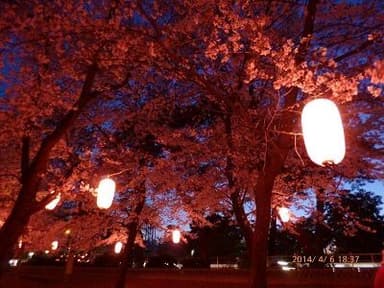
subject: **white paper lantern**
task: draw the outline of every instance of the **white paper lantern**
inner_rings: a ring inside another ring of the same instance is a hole
[[[335,103],[327,99],[316,99],[306,104],[302,112],[301,121],[305,146],[310,159],[315,163],[321,166],[325,166],[331,164],[337,164],[341,162],[345,155],[345,143],[343,125],[339,111]]]
[[[59,194],[50,202],[45,206],[45,209],[50,210],[56,209],[55,208],[59,202],[61,198],[61,193],[57,193]]]
[[[121,251],[123,246],[122,242],[119,241],[115,243],[114,250],[115,254],[119,254]]]
[[[282,222],[285,223],[289,221],[290,219],[290,213],[288,208],[284,207],[279,207],[278,210],[279,217]]]
[[[51,245],[51,250],[56,250],[58,247],[58,241],[56,240],[52,242]]]
[[[114,181],[112,179],[106,178],[102,180],[101,180],[97,189],[97,206],[102,209],[108,209],[112,204],[114,196],[116,186]]]
[[[172,231],[172,239],[173,243],[178,244],[180,242],[181,236],[181,232],[178,230],[176,229]]]

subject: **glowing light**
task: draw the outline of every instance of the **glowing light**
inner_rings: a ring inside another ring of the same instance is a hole
[[[343,125],[339,111],[335,103],[327,99],[315,99],[315,100],[308,102],[303,109],[301,121],[302,125],[304,141],[307,152],[311,160],[315,163],[321,166],[325,166],[329,164],[337,164],[341,162],[345,155],[345,143]]]
[[[51,245],[51,250],[57,250],[58,246],[58,241],[56,240],[52,242]]]
[[[172,231],[172,239],[173,243],[178,244],[180,242],[181,236],[181,232],[177,229],[176,229]]]
[[[97,189],[97,206],[102,209],[108,209],[112,204],[114,196],[116,186],[114,181],[112,179],[106,178],[102,180],[101,180]]]
[[[14,267],[16,267],[18,265],[19,259],[11,259],[8,261],[9,265],[9,266]]]
[[[64,234],[65,232],[65,235],[69,236],[71,234],[71,230],[70,229],[66,229],[68,230],[65,230]]]
[[[277,260],[277,264],[281,266],[286,266],[290,263],[288,262],[283,260],[279,260],[278,262]]]
[[[297,268],[285,266],[282,266],[282,270],[285,271],[289,271],[294,270]]]
[[[119,254],[121,251],[123,246],[122,242],[118,241],[118,243],[117,241],[114,247],[114,250],[115,254]]]
[[[278,213],[281,220],[281,221],[285,223],[289,221],[290,219],[290,213],[288,208],[284,207],[279,207],[278,209]]]
[[[44,209],[51,210],[55,209],[55,208],[59,202],[61,198],[61,193],[58,193],[56,197],[44,207],[46,208]]]
[[[19,240],[18,244],[18,248],[20,248],[21,250],[23,243],[23,241],[21,240]]]

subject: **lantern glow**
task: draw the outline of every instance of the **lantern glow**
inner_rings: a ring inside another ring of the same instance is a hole
[[[172,231],[172,239],[173,243],[178,244],[180,242],[181,236],[181,232],[178,230],[176,229]]]
[[[56,197],[44,207],[46,208],[44,209],[51,210],[55,209],[55,208],[59,202],[61,198],[61,193],[58,193]]]
[[[52,242],[51,245],[51,250],[56,250],[58,247],[58,241],[56,240]]]
[[[279,217],[282,222],[285,223],[289,221],[290,219],[290,213],[288,208],[284,207],[279,207],[278,210]]]
[[[302,112],[301,121],[305,146],[310,159],[315,163],[321,166],[325,166],[329,164],[337,164],[341,162],[345,155],[345,143],[343,125],[339,111],[335,103],[327,99],[316,99],[306,104]]]
[[[122,242],[119,241],[115,243],[114,250],[115,254],[119,254],[121,251],[123,246]]]
[[[116,186],[114,181],[112,179],[106,178],[102,180],[101,180],[97,189],[97,206],[102,209],[108,209],[112,204],[114,196]]]

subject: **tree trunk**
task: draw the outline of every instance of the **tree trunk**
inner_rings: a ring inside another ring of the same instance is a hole
[[[116,283],[115,288],[125,288],[126,277],[132,258],[135,241],[136,235],[138,230],[139,222],[139,216],[143,209],[145,202],[145,182],[142,182],[139,188],[138,202],[134,210],[133,214],[131,221],[127,224],[128,235],[128,239],[122,257],[123,257],[120,269]]]
[[[34,159],[30,162],[29,159],[29,139],[24,136],[23,141],[21,171],[21,188],[14,206],[10,214],[3,225],[0,230],[0,278],[8,265],[8,261],[13,253],[13,248],[22,234],[32,215],[45,206],[39,205],[40,203],[36,202],[36,195],[38,191],[42,175],[46,172],[50,153],[53,148],[75,121],[86,105],[92,98],[91,88],[93,84],[97,69],[96,64],[90,66],[85,79],[81,93],[77,102],[73,109],[68,112],[60,123],[52,133],[44,139]]]
[[[255,190],[256,198],[256,221],[255,230],[253,234],[251,269],[250,278],[251,288],[267,288],[267,276],[266,271],[267,267],[268,245],[268,238],[271,214],[271,199],[274,180],[278,174],[284,162],[285,158],[276,162],[280,166],[269,166],[275,169],[269,169],[270,173],[263,173],[258,181]]]
[[[14,206],[11,213],[4,224],[1,229],[0,238],[1,247],[0,248],[0,259],[1,263],[0,272],[0,278],[6,269],[8,265],[8,261],[12,256],[14,247],[20,237],[23,233],[26,226],[27,225],[32,214],[28,211],[33,211],[33,208],[25,195],[28,195],[29,191],[25,191],[21,190],[19,195]]]
[[[116,283],[115,288],[124,288],[125,286],[126,276],[131,263],[134,245],[135,240],[137,232],[138,224],[136,221],[135,222],[131,222],[128,226],[129,233],[128,234],[128,240],[122,256],[123,257],[121,265]]]
[[[265,159],[265,167],[260,171],[254,191],[256,206],[256,218],[255,229],[253,233],[252,244],[252,257],[251,261],[250,288],[267,288],[267,264],[269,232],[272,213],[271,211],[273,186],[276,178],[281,172],[289,152],[292,148],[291,136],[285,134],[281,134],[274,139],[274,145],[270,145],[270,147],[267,151]],[[279,121],[276,125],[283,131],[292,131],[296,122],[297,114],[292,112],[287,109],[282,115]],[[287,96],[285,105],[288,107],[294,104],[299,90],[294,87]]]
[[[284,164],[285,160],[292,145],[290,143],[290,135],[281,134],[267,150],[264,169],[260,172],[255,189],[256,213],[256,223],[253,237],[250,282],[250,288],[267,288],[267,275],[266,270],[267,266],[268,244],[268,236],[271,214],[271,210],[272,192],[275,179],[279,174]],[[297,65],[301,64],[304,60],[313,32],[316,10],[319,0],[309,0],[306,9],[303,33],[303,39],[300,43],[296,60]],[[287,109],[282,115],[279,121],[276,125],[282,131],[292,131],[298,117]],[[294,86],[287,95],[285,102],[285,108],[291,107],[295,104],[299,89]]]
[[[0,241],[1,245],[0,252],[0,259],[1,263],[0,268],[0,277],[7,267],[8,261],[12,256],[14,247],[28,222],[31,215],[29,212],[34,210],[35,199],[30,195],[34,195],[32,191],[28,190],[38,185],[40,181],[30,181],[28,176],[29,154],[30,137],[22,137],[22,153],[20,167],[21,165],[21,174],[22,188],[16,200],[14,207],[0,231]],[[3,234],[7,237],[1,237]]]

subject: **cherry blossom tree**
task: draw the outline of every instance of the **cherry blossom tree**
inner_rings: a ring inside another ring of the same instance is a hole
[[[139,35],[140,26],[133,30],[132,6],[119,7],[113,0],[105,6],[100,3],[74,2],[56,1],[49,4],[34,0],[26,5],[13,4],[5,2],[1,3],[1,10],[6,12],[1,18],[1,53],[2,85],[4,92],[1,101],[5,115],[2,127],[2,140],[5,146],[10,142],[19,140],[22,144],[14,146],[22,151],[17,154],[14,149],[9,155],[18,155],[20,166],[7,174],[16,175],[19,179],[19,184],[16,189],[15,203],[0,231],[0,240],[3,244],[0,253],[2,268],[10,256],[12,247],[22,233],[32,214],[41,209],[57,195],[51,193],[45,175],[48,168],[52,169],[51,158],[54,153],[63,153],[67,148],[64,138],[84,110],[89,109],[93,102],[102,101],[110,91],[117,93],[121,88],[129,89],[127,83],[133,71],[138,75],[140,70],[136,68],[140,59],[147,54],[142,50],[137,50],[138,53],[128,53],[129,47],[134,47],[143,40],[143,34]],[[37,193],[42,188],[48,190],[47,196],[37,202]],[[144,42],[138,46],[145,47]]]
[[[304,198],[312,187],[314,191],[329,191],[337,187],[337,173],[348,179],[382,177],[382,156],[379,152],[382,145],[383,48],[382,43],[383,5],[379,0],[366,3],[309,0],[296,2],[272,1],[247,1],[236,3],[225,1],[165,1],[107,2],[89,1],[79,2],[55,1],[47,6],[35,1],[24,7],[13,4],[1,3],[6,13],[0,20],[3,95],[1,99],[5,113],[1,146],[11,150],[21,165],[9,162],[10,171],[1,176],[7,180],[10,199],[16,201],[10,214],[0,231],[0,241],[7,244],[0,249],[0,259],[4,261],[34,212],[42,209],[55,196],[46,175],[60,165],[53,160],[58,154],[63,160],[67,172],[79,164],[75,157],[98,155],[113,164],[112,150],[100,143],[91,150],[66,154],[72,141],[82,141],[70,131],[85,131],[90,122],[106,128],[106,136],[140,113],[149,117],[127,135],[146,140],[141,144],[162,147],[163,158],[154,165],[150,182],[157,186],[156,195],[164,191],[172,192],[174,199],[180,200],[188,214],[203,219],[207,210],[215,210],[228,199],[248,242],[251,255],[251,287],[267,288],[266,265],[271,209],[280,203]],[[309,100],[318,97],[329,98],[340,104],[347,130],[348,153],[344,163],[333,170],[315,167],[305,156],[300,134],[299,118],[302,107]],[[249,224],[243,208],[244,198],[255,202],[254,225]],[[12,188],[13,174],[21,180],[17,188]],[[44,190],[47,197],[35,201],[39,190]],[[74,179],[80,179],[80,174],[73,174]]]
[[[375,1],[365,7],[360,3],[321,3],[317,1],[290,3],[269,1],[264,3],[220,4],[197,2],[191,5],[176,5],[170,11],[174,16],[169,23],[173,29],[168,29],[158,15],[152,14],[143,7],[141,12],[153,30],[154,38],[167,40],[154,43],[153,52],[157,60],[163,63],[160,68],[170,73],[175,72],[174,77],[185,82],[190,94],[194,93],[194,102],[203,99],[218,110],[221,117],[211,135],[216,137],[216,151],[226,163],[226,176],[231,195],[236,195],[236,190],[249,187],[256,204],[256,221],[252,236],[252,287],[266,287],[265,269],[268,233],[271,214],[272,194],[274,187],[276,193],[285,193],[276,189],[277,180],[289,170],[293,157],[300,158],[303,153],[297,153],[296,137],[300,130],[298,123],[301,108],[310,98],[327,97],[347,107],[353,103],[370,102],[374,102],[382,108],[380,72],[374,68],[381,65],[382,50],[380,46],[381,4]],[[340,170],[353,177],[360,173],[351,155]],[[371,157],[370,166],[376,175],[380,165]],[[348,9],[348,17],[338,12]],[[347,132],[348,139],[353,137]],[[364,173],[367,178],[370,173]]]

